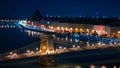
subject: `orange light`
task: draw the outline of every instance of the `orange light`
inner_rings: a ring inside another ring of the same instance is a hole
[[[82,31],[82,28],[79,30]]]
[[[68,30],[67,26],[65,29]]]
[[[91,65],[90,68],[97,68],[93,65]]]
[[[51,26],[51,29],[53,29],[53,26]]]
[[[89,32],[89,29],[86,29],[87,32]]]
[[[63,29],[65,28],[61,27],[62,30],[65,30]]]
[[[106,66],[101,66],[101,68],[106,68]]]
[[[57,27],[57,30],[60,30],[60,27]]]
[[[120,33],[120,31],[117,32]]]
[[[46,49],[46,46],[43,46],[42,49]]]
[[[78,31],[78,28],[75,28],[76,31]]]

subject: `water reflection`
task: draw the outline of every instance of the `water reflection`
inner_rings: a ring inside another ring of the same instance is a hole
[[[113,44],[116,44],[116,41],[117,39],[112,40],[112,39],[106,39],[106,38],[101,39],[101,41],[98,41],[96,42],[96,41],[91,41],[90,39],[89,41],[86,41],[80,38],[58,37],[58,36],[53,35],[54,36],[54,47],[57,51],[59,49],[75,48],[76,46],[77,48],[85,48],[88,47],[88,48],[96,46],[96,47],[107,46],[108,43],[109,45],[114,46]],[[36,65],[34,66],[34,65],[32,65],[31,63],[29,64],[29,62],[27,62],[25,63],[25,61],[21,62],[21,65],[20,65],[20,63],[18,63],[19,65],[15,65],[19,67],[19,66],[23,66],[26,65],[26,63],[27,63],[27,66],[25,68],[27,68],[28,65],[28,68],[34,67],[34,68],[120,68],[119,66],[116,65],[113,65],[113,66],[104,66],[104,65],[97,66],[97,65],[86,65],[86,66],[83,66],[81,64],[77,64],[77,61],[76,64],[69,64],[69,63],[65,63],[64,64],[63,63],[62,64],[54,67],[43,67],[43,66],[37,67],[38,65]],[[42,33],[39,32],[31,31],[30,30],[24,30],[24,29],[21,29],[23,31],[25,31],[28,34],[29,37],[33,36],[32,37],[39,37]],[[107,44],[104,43],[105,40]],[[31,52],[28,50],[27,52]],[[35,49],[38,50],[38,48]],[[7,65],[4,65],[7,66]],[[24,68],[24,67],[21,67]],[[106,64],[104,63],[104,64]],[[107,40],[107,41],[106,41]],[[115,42],[115,43],[114,42]],[[24,63],[24,64],[23,64]]]
[[[119,39],[115,38],[101,38],[98,36],[93,36],[83,35],[83,34],[79,37],[81,38],[75,38],[74,36],[74,38],[66,36],[67,37],[62,37],[58,35],[53,34],[52,36],[55,38],[53,38],[54,42],[54,48],[55,50],[60,49],[65,49],[78,47],[82,49],[93,49],[97,48],[104,47],[104,48],[108,46],[114,46],[118,45],[119,41]],[[27,33],[29,37],[31,36],[36,38],[40,37],[43,33],[38,32],[24,29],[21,30],[23,30]]]
[[[105,46],[103,47],[108,46],[116,46],[114,45],[118,43],[118,39],[114,38],[101,38],[98,40],[95,38],[99,38],[95,36],[91,37],[90,38],[89,41],[87,37],[89,37],[88,35],[86,38],[88,40],[84,40],[86,39],[81,37],[79,38],[66,37],[62,37],[57,35],[57,36],[53,34],[52,36],[55,38],[53,38],[54,42],[54,49],[55,51],[68,49],[69,48],[78,48],[82,50],[83,49],[85,49],[90,48],[88,49],[92,48],[91,49],[102,47]],[[105,68],[108,67],[103,65],[101,66],[92,65],[84,66],[79,65],[81,64],[77,65],[67,65],[69,63],[64,64],[66,65],[58,65],[57,67],[44,67],[47,68]],[[36,32],[37,31],[23,30],[28,34],[29,38],[30,36],[34,37],[38,37],[42,35],[44,33]],[[115,68],[115,66],[112,66],[112,68]],[[42,68],[44,68],[43,66]]]
[[[4,22],[0,22],[0,27],[1,29],[10,28],[16,28],[16,27],[15,23],[9,23],[5,22],[4,24]]]
[[[30,37],[39,38],[42,33],[34,31],[28,30],[21,28],[21,32],[26,32],[29,38]]]

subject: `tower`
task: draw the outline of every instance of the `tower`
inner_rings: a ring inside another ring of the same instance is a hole
[[[45,35],[41,36],[41,41],[42,41],[40,45],[40,53],[42,54],[39,58],[39,63],[42,65],[56,65],[56,61],[53,54],[51,53],[54,53],[53,41],[53,37],[51,36],[50,36]]]

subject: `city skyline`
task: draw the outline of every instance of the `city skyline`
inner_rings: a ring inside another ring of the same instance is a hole
[[[9,0],[11,1],[6,0],[2,0],[0,3],[0,5],[1,11],[0,16],[9,16],[22,17],[26,17],[32,15],[37,7],[40,10],[43,15],[48,16],[46,15],[51,16],[71,16],[75,17],[80,16],[120,16],[120,7],[119,9],[120,3],[119,5],[120,1],[118,0],[68,0],[70,1],[66,0],[28,0],[30,1],[26,0]]]
[[[120,68],[120,14],[120,0],[1,0],[0,3],[0,57],[0,68],[52,68],[105,68]]]

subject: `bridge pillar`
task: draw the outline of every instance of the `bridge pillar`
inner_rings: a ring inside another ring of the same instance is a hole
[[[53,41],[53,37],[51,36],[42,36],[41,39],[41,41],[43,41],[40,45],[40,53],[42,54],[39,58],[39,63],[42,65],[56,65],[56,61],[53,54],[51,53],[54,53]]]

